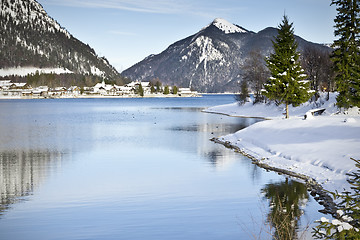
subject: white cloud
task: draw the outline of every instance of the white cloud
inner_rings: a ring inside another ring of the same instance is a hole
[[[148,1],[150,0],[48,0],[48,3],[59,5],[63,5],[77,7],[102,8],[117,9],[121,10],[138,12],[159,13],[175,13],[185,5],[181,4],[174,0],[154,0]]]
[[[213,1],[205,0],[196,1],[190,0],[185,0],[181,1],[175,0],[47,0],[47,4],[59,5],[66,6],[76,7],[95,8],[102,8],[115,9],[127,11],[150,13],[171,14],[188,14],[201,16],[208,17],[226,17],[223,15],[231,12],[245,10],[242,8],[230,7],[230,4],[228,8],[223,6],[227,6],[226,1],[219,3]]]

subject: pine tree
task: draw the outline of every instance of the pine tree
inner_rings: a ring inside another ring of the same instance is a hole
[[[308,77],[307,76],[298,61],[300,55],[297,51],[297,44],[294,35],[293,23],[289,23],[288,17],[284,16],[281,24],[279,25],[278,34],[273,43],[274,53],[270,55],[270,57],[266,59],[267,65],[270,71],[271,75],[266,84],[264,84],[264,89],[263,94],[271,100],[275,100],[276,104],[286,104],[286,118],[289,118],[288,106],[290,105],[297,106],[307,101],[312,95],[309,89],[309,82],[304,80]]]
[[[144,92],[141,82],[138,89],[139,96],[140,95],[142,98],[144,96]]]
[[[170,93],[169,88],[169,87],[167,84],[164,89],[163,95],[164,93],[166,95]]]
[[[334,68],[337,74],[336,76],[337,90],[339,94],[337,98],[337,103],[338,107],[348,108],[352,106],[356,106],[360,107],[360,41],[359,37],[360,33],[360,4],[359,0],[332,0],[331,5],[336,5],[337,7],[338,14],[334,21],[335,21],[335,36],[339,37],[339,39],[335,40],[333,46],[335,49],[332,57],[335,66]]]
[[[172,92],[174,95],[178,93],[178,87],[177,86],[173,86],[172,91]]]
[[[151,94],[154,94],[156,91],[153,83],[150,83],[151,87],[150,88]]]
[[[157,79],[156,86],[156,90],[157,92],[161,92],[162,91],[161,86],[162,85],[160,81],[158,80]]]

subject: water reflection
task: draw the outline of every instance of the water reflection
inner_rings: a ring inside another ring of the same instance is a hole
[[[188,145],[189,150],[190,149],[196,148],[196,152],[201,156],[206,158],[210,164],[216,168],[222,168],[226,165],[229,165],[238,159],[234,157],[234,153],[225,148],[221,145],[213,143],[209,143],[209,139],[220,136],[236,132],[256,122],[262,120],[257,119],[243,118],[237,118],[205,113],[200,113],[201,118],[196,119],[196,122],[192,119],[198,115],[192,115],[191,122],[187,124],[181,123],[180,125],[172,124],[168,130],[171,131],[174,136],[183,134],[190,135],[194,135],[189,139],[193,139],[190,142],[188,137],[183,139],[187,141],[180,145],[184,146]],[[176,142],[177,144],[180,138],[176,138]]]
[[[242,129],[248,126],[249,124],[242,121],[243,122],[226,124],[216,123],[213,124],[209,123],[205,124],[197,125],[179,126],[173,127],[169,130],[175,131],[179,131],[200,132],[208,132],[212,134],[221,133],[221,134],[226,133],[233,133]]]
[[[31,195],[35,188],[48,177],[50,167],[53,169],[61,164],[62,154],[58,152],[50,152],[30,151],[26,152],[20,151],[4,151],[0,153],[0,214],[9,209],[11,205],[21,200],[25,197]]]
[[[164,107],[162,108],[152,108],[150,109],[157,110],[164,110],[173,111],[190,112],[200,112],[204,109],[206,108],[192,107]]]
[[[225,104],[205,97],[194,99],[119,99],[39,101],[0,102],[0,107],[4,114],[0,115],[0,190],[2,214],[0,228],[0,239],[188,239],[247,239],[248,235],[237,223],[237,218],[241,217],[250,222],[246,213],[250,210],[260,216],[262,212],[258,209],[259,191],[271,178],[274,182],[284,178],[273,173],[268,173],[252,164],[250,160],[231,150],[209,141],[210,138],[232,133],[259,120],[234,118],[200,112],[200,106]]]
[[[268,222],[272,225],[274,239],[281,239],[286,240],[297,239],[297,235],[296,233],[299,227],[299,222],[301,215],[305,212],[301,209],[304,209],[309,198],[306,186],[302,183],[290,180],[287,179],[283,182],[272,183],[268,184],[261,190],[264,195],[269,201],[270,211],[267,218]]]

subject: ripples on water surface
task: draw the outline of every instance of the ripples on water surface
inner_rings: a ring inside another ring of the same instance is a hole
[[[247,239],[263,230],[262,237],[270,238],[263,225],[271,211],[268,206],[276,197],[273,192],[300,191],[290,204],[298,206],[302,209],[307,205],[301,221],[306,223],[320,217],[316,212],[317,204],[310,200],[305,188],[274,173],[264,171],[251,164],[250,160],[208,140],[212,137],[232,133],[260,120],[236,118],[200,112],[205,107],[233,102],[233,96],[206,96],[202,98],[156,99],[69,99],[47,100],[0,100],[0,168],[1,207],[0,212],[0,239],[172,239]]]

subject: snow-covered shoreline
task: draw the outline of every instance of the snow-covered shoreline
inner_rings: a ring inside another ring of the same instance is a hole
[[[349,158],[360,159],[360,119],[359,110],[355,109],[347,114],[335,114],[338,110],[335,106],[335,94],[332,94],[329,101],[322,101],[315,104],[306,103],[299,107],[290,109],[290,119],[283,119],[283,109],[274,105],[256,104],[248,103],[241,107],[237,103],[213,107],[206,109],[206,112],[226,114],[230,116],[251,117],[256,117],[273,120],[259,122],[235,133],[224,136],[220,136],[216,138],[217,141],[234,147],[238,149],[244,154],[248,155],[255,159],[260,163],[279,169],[292,172],[296,174],[303,175],[315,180],[319,184],[326,190],[342,192],[345,188],[347,191],[350,187],[346,180],[348,176],[345,174],[356,170],[354,162]],[[305,113],[311,109],[319,107],[320,106],[327,109],[323,115],[310,118],[304,120]]]

